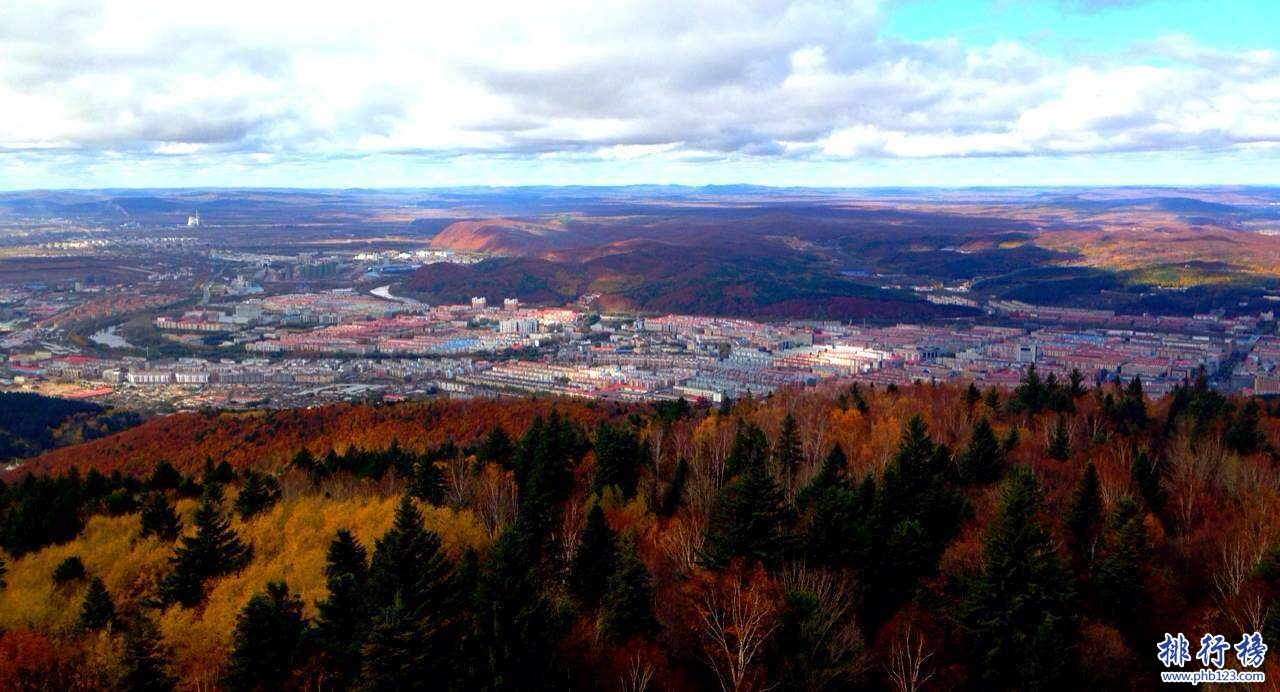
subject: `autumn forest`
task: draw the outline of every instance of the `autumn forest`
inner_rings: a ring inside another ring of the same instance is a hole
[[[544,398],[336,405],[296,410],[175,414],[43,454],[4,476],[0,498],[0,689],[368,690],[455,689],[765,690],[1130,688],[1159,685],[1156,645],[1165,632],[1280,635],[1280,411],[1268,400],[1223,397],[1199,379],[1153,401],[1137,379],[1103,386],[1039,376],[1032,367],[1015,391],[923,384],[899,389],[837,384],[712,406],[677,402],[638,406]]]

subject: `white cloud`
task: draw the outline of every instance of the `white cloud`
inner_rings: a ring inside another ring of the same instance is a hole
[[[24,163],[58,150],[72,169],[105,160],[189,159],[210,165],[276,165],[384,155],[609,161],[810,160],[1053,155],[1098,152],[1210,150],[1280,142],[1280,58],[1274,50],[1227,55],[1172,35],[1128,54],[1075,65],[1013,42],[972,49],[951,41],[903,42],[880,34],[881,10],[874,1],[825,0],[682,3],[623,2],[301,3],[238,0],[210,3],[0,1],[0,152],[25,152]],[[1112,2],[1089,0],[1078,5],[1094,10]]]

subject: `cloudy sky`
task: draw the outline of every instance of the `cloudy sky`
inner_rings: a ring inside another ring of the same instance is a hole
[[[318,187],[741,182],[780,185],[1169,184],[1280,183],[1280,4],[1272,0],[904,0],[668,2],[638,1],[279,2],[227,0],[205,3],[0,0],[0,189],[83,187],[284,186]]]

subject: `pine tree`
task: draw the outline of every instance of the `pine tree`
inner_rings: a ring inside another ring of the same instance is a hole
[[[91,580],[83,602],[77,623],[77,627],[83,631],[95,631],[100,630],[114,623],[116,619],[116,612],[113,600],[99,577],[95,576]]]
[[[140,518],[141,529],[139,535],[143,537],[154,536],[166,541],[174,541],[181,532],[181,521],[174,509],[161,492],[151,492],[143,506]]]
[[[339,684],[350,683],[359,674],[361,663],[361,650],[364,644],[369,623],[369,614],[365,589],[368,571],[366,550],[348,530],[340,529],[329,546],[324,570],[328,592],[327,598],[317,603],[318,617],[315,629],[315,641],[323,656],[323,664]]]
[[[1146,427],[1148,420],[1144,393],[1140,377],[1135,376],[1126,387],[1120,400],[1113,409],[1112,416],[1117,427],[1122,431],[1133,432],[1141,430]]]
[[[1001,407],[1001,403],[999,390],[993,386],[987,389],[984,398],[984,403],[995,412],[999,412]]]
[[[371,692],[397,692],[408,689],[437,690],[449,689],[449,677],[435,663],[431,655],[432,646],[427,629],[397,595],[392,602],[376,613],[361,652],[362,662],[359,689]]]
[[[555,644],[563,628],[562,622],[540,588],[538,565],[541,539],[518,520],[498,538],[487,559],[477,587],[475,603],[476,619],[479,624],[480,647],[484,670],[479,675],[479,685],[495,690],[536,690],[548,687],[551,671],[555,664]]]
[[[79,556],[73,555],[66,558],[56,566],[51,576],[55,584],[64,584],[75,581],[79,581],[85,578],[86,572],[82,559]]]
[[[689,462],[682,455],[678,460],[674,471],[664,490],[658,510],[661,516],[668,517],[674,514],[678,509],[680,504],[683,499],[690,472]]]
[[[290,462],[290,466],[311,475],[315,473],[317,466],[317,462],[315,458],[307,448],[303,447],[295,453]]]
[[[1093,581],[1096,601],[1101,615],[1120,626],[1122,632],[1132,636],[1148,601],[1141,562],[1147,551],[1147,539],[1142,513],[1137,503],[1126,497],[1115,504],[1106,534],[1101,557],[1098,562]]]
[[[608,580],[602,607],[602,624],[605,633],[616,641],[623,641],[636,636],[647,636],[656,632],[658,625],[653,613],[653,588],[649,572],[637,554],[636,537],[632,530],[623,537],[618,553],[616,567]]]
[[[634,496],[637,483],[637,474],[642,455],[640,442],[634,431],[628,427],[617,427],[602,422],[597,429],[595,437],[594,450],[596,465],[592,481],[592,492],[602,493],[607,486],[619,487],[625,499]]]
[[[713,509],[708,531],[705,560],[711,566],[723,566],[736,557],[772,565],[784,556],[791,544],[786,528],[788,517],[783,494],[769,474],[763,459],[752,454],[750,463],[736,480],[722,489]]]
[[[975,383],[971,381],[966,389],[964,397],[964,401],[967,409],[972,409],[981,399],[981,394]]]
[[[369,572],[367,592],[374,608],[381,610],[391,606],[398,596],[402,601],[405,611],[415,618],[440,615],[439,610],[447,600],[449,565],[441,550],[440,536],[425,529],[422,515],[407,494],[398,505],[392,527],[376,541]]]
[[[1086,466],[1072,494],[1066,517],[1066,526],[1074,540],[1077,548],[1082,549],[1091,542],[1096,528],[1101,521],[1102,507],[1099,479],[1094,465],[1091,461]]]
[[[779,436],[773,449],[773,459],[776,467],[789,487],[793,486],[802,457],[801,445],[797,423],[794,417],[789,412],[784,418]]]
[[[506,468],[510,468],[512,457],[514,453],[514,447],[510,437],[502,427],[496,425],[490,431],[477,451],[477,459],[483,462],[491,462],[496,463]]]
[[[279,501],[281,492],[278,481],[272,476],[252,471],[247,471],[242,489],[236,499],[234,506],[241,519],[246,520],[268,509]]]
[[[1005,437],[1001,441],[1001,448],[1007,455],[1013,451],[1017,446],[1020,440],[1019,428],[1015,425],[1010,427]]]
[[[439,505],[443,502],[444,494],[444,475],[434,462],[425,459],[413,464],[413,472],[407,490],[410,495],[431,505]]]
[[[1057,424],[1051,438],[1046,452],[1049,457],[1056,460],[1063,461],[1069,457],[1070,453],[1070,439],[1064,416],[1059,416],[1057,420]]]
[[[121,683],[121,688],[133,692],[167,692],[176,686],[177,679],[167,672],[167,663],[168,651],[164,645],[158,628],[154,622],[140,613],[134,613],[127,621],[124,639],[124,652],[122,659],[124,673]]]
[[[182,481],[182,476],[172,464],[164,460],[160,460],[155,466],[151,475],[146,483],[148,489],[154,491],[160,491],[177,489]]]
[[[255,594],[237,617],[227,670],[221,682],[229,690],[270,690],[282,688],[292,674],[306,624],[302,616],[303,602],[295,595],[291,595],[285,582],[272,582],[267,585],[265,593]]]
[[[844,487],[847,482],[846,472],[847,464],[847,458],[838,443],[830,450],[818,472],[802,490],[797,494],[796,503],[798,507],[803,508],[809,504],[813,498],[832,488]]]
[[[7,565],[3,555],[0,555],[0,589],[4,589],[7,585],[5,578],[7,574]]]
[[[231,528],[227,519],[215,503],[211,494],[205,494],[193,517],[195,534],[183,537],[170,560],[172,571],[160,581],[159,590],[161,602],[192,607],[204,599],[203,587],[207,579],[235,572],[248,565],[252,558],[252,549],[244,544]]]
[[[974,670],[980,674],[984,685],[991,688],[1042,689],[1070,685],[1075,668],[1075,628],[1073,596],[1070,577],[1055,552],[1051,535],[1038,518],[1042,505],[1041,490],[1033,474],[1021,468],[1007,481],[998,515],[987,530],[984,547],[985,566],[967,600],[966,619],[975,653]]]
[[[1085,394],[1084,381],[1084,377],[1078,368],[1073,368],[1069,374],[1068,393],[1073,400]]]
[[[1034,415],[1040,412],[1048,402],[1048,392],[1033,362],[1028,367],[1018,385],[1007,401],[1006,408],[1013,413],[1023,413]]]
[[[1166,497],[1162,482],[1165,474],[1166,465],[1163,457],[1159,457],[1153,462],[1145,451],[1139,451],[1136,456],[1131,467],[1131,476],[1143,499],[1151,510],[1157,512],[1163,507]]]
[[[758,466],[765,466],[766,456],[768,445],[763,431],[753,423],[747,422],[739,425],[735,434],[735,438],[725,462],[725,472],[732,476],[742,472],[746,469]]]
[[[988,421],[984,417],[975,424],[969,444],[960,460],[961,477],[967,482],[978,484],[988,484],[1000,479],[1005,469],[1005,455],[998,442]]]
[[[441,551],[441,542],[438,535],[424,528],[422,516],[407,494],[398,506],[392,527],[376,542],[365,589],[373,617],[370,626],[370,637],[362,653],[364,669],[385,669],[389,663],[370,659],[373,631],[397,632],[404,627],[415,628],[414,657],[427,665],[444,670],[455,664],[456,650],[462,640],[457,631],[459,619],[453,608],[458,601],[453,593],[449,563]],[[387,655],[395,657],[394,650],[388,649]]]
[[[589,511],[579,539],[578,546],[570,565],[569,580],[570,590],[581,602],[589,607],[594,607],[599,601],[605,590],[610,576],[613,572],[616,559],[616,549],[614,535],[607,523],[604,513],[598,504],[593,504]]]
[[[1250,399],[1242,408],[1238,415],[1234,416],[1224,435],[1224,441],[1228,447],[1241,454],[1250,454],[1261,448],[1265,442],[1265,437],[1258,427],[1259,423],[1259,407],[1256,400]]]

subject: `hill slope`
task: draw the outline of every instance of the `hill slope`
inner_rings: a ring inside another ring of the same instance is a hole
[[[1166,632],[1280,635],[1280,481],[1275,472],[1280,425],[1274,405],[1228,399],[1195,385],[1153,403],[1133,384],[1084,392],[1030,377],[1013,393],[928,385],[885,391],[834,384],[713,411],[677,405],[616,407],[544,399],[329,406],[300,411],[175,415],[96,441],[42,455],[0,495],[0,540],[8,567],[0,593],[0,687],[115,688],[141,649],[189,688],[242,680],[265,689],[312,688],[335,681],[398,684],[404,675],[429,675],[459,688],[599,688],[600,682],[647,676],[658,689],[715,689],[735,675],[757,687],[803,689],[816,679],[838,688],[892,689],[908,643],[942,689],[1133,688],[1159,680],[1151,648]],[[760,625],[748,634],[755,655],[728,669],[716,642],[737,641],[734,616]],[[157,506],[176,510],[180,537],[142,532],[157,525]],[[159,458],[172,458],[180,473],[150,472]],[[203,471],[205,454],[231,463]],[[1280,665],[1269,656],[1261,669],[1274,677]],[[103,598],[122,616],[111,623]],[[119,469],[139,477],[92,474]],[[243,543],[248,559],[227,551]]]

